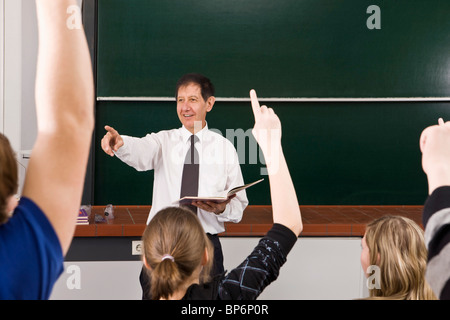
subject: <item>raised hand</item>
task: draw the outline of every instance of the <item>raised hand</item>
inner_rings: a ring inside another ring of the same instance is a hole
[[[118,150],[124,143],[122,138],[118,132],[113,128],[109,126],[105,125],[105,130],[107,130],[107,132],[101,141],[101,146],[104,152],[111,156],[114,156],[114,152]]]
[[[274,223],[282,224],[292,230],[296,235],[300,234],[303,227],[301,217],[300,210],[295,190],[283,152],[281,144],[281,123],[278,117],[272,109],[265,106],[260,107],[255,90],[251,90],[250,93],[252,107],[255,118],[255,124],[252,132],[264,154],[269,175],[273,218]]]
[[[255,120],[255,124],[252,133],[259,145],[264,155],[267,165],[271,163],[275,164],[278,160],[281,150],[281,123],[278,117],[272,109],[264,105],[260,106],[255,90],[250,91],[251,104]]]
[[[431,194],[433,190],[440,186],[446,185],[450,185],[450,122],[445,122],[440,118],[437,125],[430,126],[423,131],[420,138],[420,149],[422,153],[422,166],[424,171],[427,175],[429,186],[429,193]]]

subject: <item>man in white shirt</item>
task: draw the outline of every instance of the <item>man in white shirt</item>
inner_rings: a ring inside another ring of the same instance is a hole
[[[102,149],[111,156],[115,155],[122,161],[139,171],[154,170],[154,182],[152,204],[147,224],[157,212],[168,206],[172,206],[180,198],[180,194],[184,163],[186,154],[190,147],[190,136],[195,135],[198,139],[194,144],[199,156],[199,169],[198,196],[217,196],[234,187],[244,185],[242,174],[237,153],[232,143],[224,137],[216,132],[209,130],[206,120],[207,113],[211,111],[215,103],[214,88],[209,79],[199,74],[187,74],[180,78],[176,88],[177,114],[182,125],[180,129],[165,130],[155,133],[148,134],[142,138],[138,138],[121,135],[112,127],[104,126],[107,131],[101,143]],[[236,223],[240,222],[244,210],[248,204],[245,190],[239,192],[232,198],[225,202],[219,203],[198,201],[193,203],[198,209],[197,214],[205,230],[215,247],[214,268],[213,275],[223,272],[223,261],[221,245],[217,234],[225,231],[223,223],[228,221]]]

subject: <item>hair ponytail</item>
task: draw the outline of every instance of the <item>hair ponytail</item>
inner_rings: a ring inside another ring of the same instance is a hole
[[[202,263],[205,247],[208,251],[209,258],[213,256],[213,248],[196,215],[186,209],[179,207],[169,207],[158,212],[151,220],[145,230],[142,238],[144,250],[144,257],[147,264],[150,269],[148,272],[151,280],[151,295],[152,299],[168,299],[181,287],[189,280],[193,273]],[[208,280],[212,264],[212,259],[208,259],[208,263],[204,267],[201,275],[200,282],[204,282]]]
[[[152,299],[158,300],[162,298],[166,298],[170,297],[183,282],[183,277],[178,268],[175,261],[171,261],[170,259],[164,259],[158,263],[151,273],[151,293]]]

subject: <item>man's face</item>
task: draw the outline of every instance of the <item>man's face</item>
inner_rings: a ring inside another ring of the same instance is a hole
[[[192,83],[179,88],[177,99],[177,113],[181,123],[192,133],[194,134],[206,125],[206,116],[207,112],[211,111],[215,101],[215,97],[209,97],[207,101],[204,100],[201,94],[201,87],[197,84]],[[195,128],[194,132],[194,125],[197,121]]]

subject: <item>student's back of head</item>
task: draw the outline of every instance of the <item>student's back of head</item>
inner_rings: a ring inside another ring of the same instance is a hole
[[[207,259],[213,257],[213,248],[197,217],[190,211],[181,207],[169,207],[158,212],[150,222],[145,231],[142,238],[144,249],[144,261],[147,265],[151,276],[151,295],[153,299],[169,299],[177,289],[181,287],[193,277],[198,279],[200,272],[202,282],[206,282],[212,265],[212,259]]]
[[[424,240],[423,231],[417,223],[407,217],[387,215],[373,221],[367,225],[365,236],[365,241],[369,250],[370,264],[378,266],[380,279],[379,289],[375,288],[370,290],[370,298],[380,298],[410,300],[422,300],[435,299],[435,296],[429,286],[425,279],[425,275],[427,259],[427,251]]]

